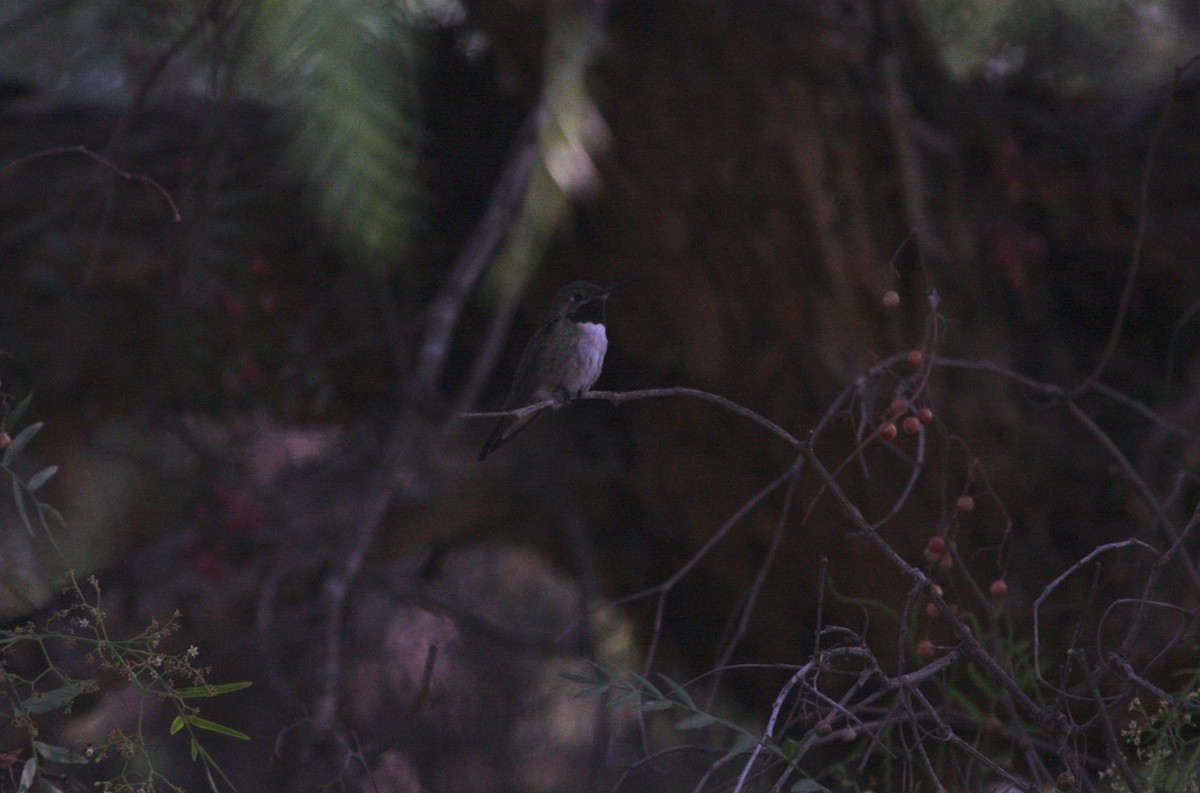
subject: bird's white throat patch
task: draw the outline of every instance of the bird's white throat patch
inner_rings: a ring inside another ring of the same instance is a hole
[[[577,344],[573,345],[574,354],[578,357],[567,369],[568,374],[563,385],[568,392],[575,393],[589,390],[599,378],[607,348],[607,338],[605,326],[599,323],[582,322],[577,324],[577,330],[580,336]]]

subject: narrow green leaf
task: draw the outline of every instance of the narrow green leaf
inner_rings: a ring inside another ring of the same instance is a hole
[[[8,431],[17,425],[31,403],[33,394],[31,391],[13,410],[8,413],[2,427],[0,427],[3,431]]]
[[[641,695],[638,691],[626,691],[608,699],[605,704],[608,708],[617,707],[639,699]]]
[[[626,674],[634,681],[641,685],[644,691],[651,692],[657,699],[665,699],[663,692],[648,679],[631,670],[627,670]]]
[[[224,735],[246,741],[250,740],[250,736],[237,730],[197,716],[190,715],[185,717],[188,722],[197,728]]]
[[[20,707],[26,710],[31,714],[41,714],[59,708],[81,693],[95,684],[93,679],[74,681],[57,689],[53,689],[39,697],[28,697],[20,703]]]
[[[207,755],[205,769],[206,777],[210,787],[210,790],[214,793],[221,793],[221,792],[212,774],[211,769],[207,762]]]
[[[697,709],[695,703],[683,687],[671,679],[659,672],[659,677],[669,686],[683,704],[689,708],[695,710]]]
[[[45,484],[51,478],[55,475],[58,470],[58,465],[52,465],[43,469],[32,475],[26,484],[26,488],[28,492],[33,493]]]
[[[594,661],[589,662],[599,676],[598,680],[605,682],[609,682],[612,681],[613,677],[612,673],[605,667]]]
[[[571,682],[573,682],[592,686],[600,684],[606,681],[583,675],[565,672],[560,672],[559,676]]]
[[[184,717],[181,715],[177,715],[170,726],[169,734],[173,735],[179,732],[183,727],[185,723]]]
[[[646,712],[661,711],[670,709],[673,705],[669,700],[663,699],[645,701],[636,706],[635,710]]]
[[[989,678],[986,674],[973,663],[967,663],[967,673],[972,682],[986,697],[991,698],[998,696],[998,687]]]
[[[574,698],[581,699],[592,698],[603,694],[611,689],[611,684],[607,683],[602,684],[575,692],[573,695]]]
[[[689,730],[703,728],[712,724],[717,720],[712,716],[705,713],[696,713],[683,719],[675,724],[674,728],[678,730]]]
[[[811,779],[805,779],[797,782],[790,787],[790,793],[829,793],[828,788]]]
[[[33,744],[38,753],[47,761],[62,764],[87,764],[91,761],[86,757],[63,747],[48,744],[34,740]]]
[[[193,736],[190,741],[190,750],[191,760],[194,762],[197,758],[200,747],[198,743]]]
[[[15,475],[11,475],[13,494],[13,499],[16,504],[20,518],[30,536],[34,536],[34,528],[29,516],[24,502],[26,497],[25,493],[19,479]]]
[[[727,752],[726,757],[728,758],[751,752],[758,744],[758,739],[754,736],[748,733],[739,733],[733,744]]]
[[[788,738],[784,741],[781,748],[781,753],[784,758],[790,762],[797,760],[799,758],[801,746],[796,740]]]
[[[37,755],[33,754],[25,763],[17,790],[17,793],[28,793],[31,789],[34,782],[37,776],[38,768]]]
[[[5,451],[2,459],[0,459],[0,464],[8,465],[14,461],[23,448],[44,426],[44,422],[38,422],[28,426],[12,439],[11,443]]]
[[[210,686],[201,686],[180,688],[174,692],[176,696],[183,699],[194,698],[207,698],[246,689],[252,685],[251,680],[233,683],[217,684]]]
[[[37,502],[38,509],[43,517],[50,516],[62,527],[66,527],[66,521],[62,514],[56,508],[49,504],[44,502]]]

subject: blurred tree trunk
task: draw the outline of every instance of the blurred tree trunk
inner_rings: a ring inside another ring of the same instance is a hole
[[[647,277],[612,302],[613,387],[685,385],[721,393],[802,435],[864,366],[920,343],[932,286],[947,294],[943,311],[972,328],[970,343],[1004,360],[999,325],[987,315],[987,285],[975,266],[974,239],[964,215],[953,95],[909,2],[885,1],[836,4],[693,2],[613,3],[610,47],[597,68],[598,99],[613,133],[601,198],[584,210],[551,284],[577,271],[616,280],[637,272]],[[682,400],[623,408],[635,462],[629,478],[648,511],[642,548],[618,543],[608,549],[620,557],[639,552],[653,558],[652,569],[622,579],[621,592],[656,583],[681,566],[744,501],[788,466],[794,452],[747,423],[700,402]],[[827,496],[801,521],[818,488],[807,478],[745,644],[745,657],[761,661],[791,661],[812,634],[820,558],[828,556],[830,581],[846,595],[898,605],[907,587],[863,541],[847,537],[848,523]],[[777,493],[673,594],[671,603],[683,617],[675,634],[697,664],[713,660],[728,621],[766,556],[782,502]],[[890,537],[910,557],[916,557],[940,510],[931,493],[917,493],[904,535]],[[893,495],[884,461],[872,460],[872,479],[860,481],[854,494],[867,514],[878,513]],[[852,436],[841,436],[842,447],[821,449],[831,466],[852,449]],[[856,621],[857,608],[833,605],[830,619]],[[893,287],[903,297],[899,309],[885,309],[882,294]]]
[[[610,283],[638,273],[646,278],[610,302],[610,364],[602,388],[693,386],[729,396],[801,436],[866,365],[922,344],[930,289],[940,294],[939,354],[987,359],[1060,384],[1078,383],[1099,358],[1128,261],[1140,166],[1147,123],[1117,128],[1103,107],[1017,86],[1007,94],[948,82],[911,3],[903,0],[820,4],[697,2],[614,2],[610,8],[610,43],[593,75],[597,98],[612,133],[599,198],[580,210],[572,233],[549,258],[545,290],[579,275]],[[938,376],[934,409],[946,430],[930,453],[923,482],[888,532],[888,540],[913,561],[963,488],[975,457],[1009,514],[990,500],[963,524],[964,548],[993,547],[1010,517],[1021,531],[1011,566],[1030,593],[1093,545],[1131,534],[1125,494],[1093,442],[1059,412],[1044,422],[1026,422],[1015,389],[987,376]],[[620,408],[628,484],[645,511],[641,521],[597,515],[595,531],[623,594],[668,579],[750,496],[788,466],[794,452],[748,424],[705,403],[677,399]],[[745,659],[792,661],[811,636],[820,559],[828,556],[830,581],[845,595],[900,607],[909,587],[862,539],[851,537],[841,509],[807,478],[744,645]],[[677,588],[670,601],[678,639],[696,664],[708,662],[767,552],[781,507],[778,493]],[[865,514],[883,514],[898,494],[888,459],[873,457],[849,488]],[[1122,382],[1137,382],[1162,361],[1134,337],[1109,370]],[[1177,270],[1170,275],[1180,290],[1165,316],[1178,317],[1195,293],[1196,276]],[[895,623],[877,614],[870,634],[881,653],[894,652]],[[857,442],[847,423],[840,442],[819,450],[832,468]],[[831,623],[860,624],[859,606],[827,602]],[[994,550],[973,558],[984,583],[1003,571]],[[903,297],[899,309],[885,310],[881,296],[892,287]],[[1163,334],[1161,318],[1137,332]],[[1074,305],[1082,282],[1091,303]]]

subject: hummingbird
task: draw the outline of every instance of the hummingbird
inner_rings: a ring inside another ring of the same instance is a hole
[[[605,323],[605,300],[616,287],[604,288],[582,281],[575,281],[562,288],[554,299],[549,321],[538,330],[528,343],[520,360],[514,382],[503,409],[508,411],[552,399],[558,407],[578,397],[590,389],[600,376],[607,347]],[[520,418],[501,417],[479,454],[480,461],[545,411],[538,411]]]

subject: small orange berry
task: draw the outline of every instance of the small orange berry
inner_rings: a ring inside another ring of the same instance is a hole
[[[917,417],[920,423],[924,425],[927,425],[932,423],[934,419],[934,413],[929,407],[923,407],[917,412]]]
[[[1004,579],[997,579],[990,583],[989,592],[992,597],[999,598],[1005,597],[1007,594],[1007,585]]]
[[[973,497],[964,494],[957,499],[956,506],[959,511],[964,513],[973,511],[975,504]]]
[[[885,307],[892,308],[898,306],[900,302],[900,295],[894,290],[887,290],[883,295],[883,304]]]
[[[885,440],[892,440],[896,438],[898,434],[898,431],[894,422],[887,421],[879,426],[879,435]]]
[[[910,435],[915,434],[920,431],[921,424],[920,420],[915,416],[909,416],[904,419],[902,424],[904,431]]]

